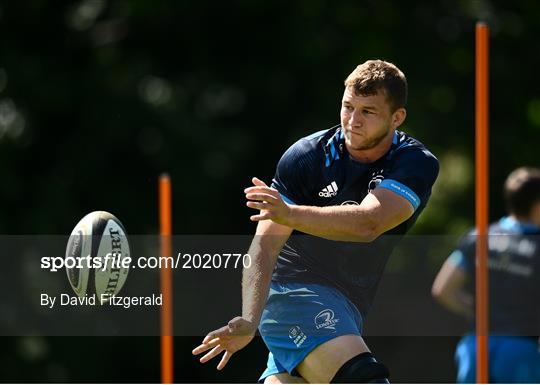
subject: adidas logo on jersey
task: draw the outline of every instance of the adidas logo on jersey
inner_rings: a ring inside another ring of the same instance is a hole
[[[318,195],[321,197],[327,197],[325,198],[333,197],[337,195],[338,187],[335,181],[334,181],[326,187],[321,190]]]

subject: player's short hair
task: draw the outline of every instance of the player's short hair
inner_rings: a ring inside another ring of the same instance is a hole
[[[380,90],[384,91],[392,112],[400,108],[405,107],[407,100],[408,89],[406,77],[400,69],[392,63],[381,60],[368,60],[362,64],[358,65],[350,75],[345,79],[345,87],[353,87],[356,95],[368,96],[375,95]]]
[[[540,201],[540,169],[529,167],[521,167],[511,172],[507,178],[504,185],[504,195],[507,209],[509,213],[523,217],[529,217],[534,204]]]

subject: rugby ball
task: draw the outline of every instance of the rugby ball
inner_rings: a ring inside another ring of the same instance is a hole
[[[103,211],[96,211],[88,214],[79,221],[71,233],[66,249],[65,260],[65,265],[69,283],[76,294],[80,297],[95,295],[97,302],[102,303],[107,301],[109,297],[118,294],[125,282],[129,271],[129,266],[126,267],[125,259],[130,257],[130,248],[125,229],[120,221],[113,214]]]

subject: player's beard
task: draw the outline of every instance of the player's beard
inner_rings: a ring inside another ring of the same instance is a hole
[[[350,148],[353,150],[359,151],[368,150],[372,149],[379,145],[387,136],[390,130],[390,127],[387,127],[387,129],[376,136],[371,138],[364,142],[360,144],[354,145],[352,139],[350,142]],[[353,136],[352,132],[350,135]]]

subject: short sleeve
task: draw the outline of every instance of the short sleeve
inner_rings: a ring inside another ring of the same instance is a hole
[[[272,181],[272,187],[278,190],[284,201],[290,204],[310,204],[308,186],[315,168],[313,166],[316,159],[316,153],[308,141],[302,139],[290,147],[283,155],[278,163],[275,175]]]
[[[385,188],[394,192],[408,200],[415,209],[426,204],[431,194],[431,189],[438,175],[439,169],[439,165],[438,161],[429,151],[414,147],[409,149],[405,149],[397,154],[393,167],[383,181],[379,184],[378,188]]]

